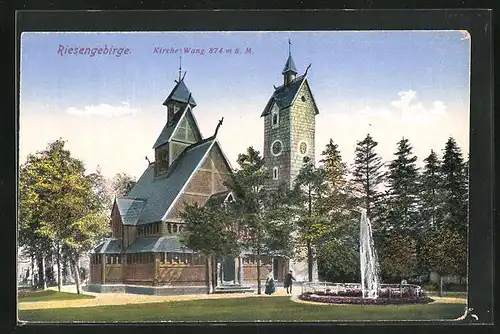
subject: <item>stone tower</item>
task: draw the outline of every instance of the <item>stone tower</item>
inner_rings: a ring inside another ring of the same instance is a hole
[[[276,88],[260,117],[264,117],[264,146],[263,155],[266,167],[270,174],[267,187],[276,188],[282,183],[286,183],[289,187],[293,186],[293,182],[303,164],[305,156],[310,157],[314,162],[315,158],[315,117],[319,112],[307,79],[307,68],[304,74],[297,77],[297,70],[289,48],[288,57],[282,72],[283,78],[283,84]]]

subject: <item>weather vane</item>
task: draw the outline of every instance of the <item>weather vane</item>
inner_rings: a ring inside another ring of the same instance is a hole
[[[182,57],[180,54],[179,65],[179,81],[181,81],[182,64]]]

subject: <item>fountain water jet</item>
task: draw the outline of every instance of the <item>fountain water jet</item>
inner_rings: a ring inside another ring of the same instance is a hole
[[[363,298],[377,298],[380,285],[379,274],[379,264],[373,240],[371,223],[367,215],[366,209],[361,209],[360,228],[360,257],[361,279],[361,289]]]
[[[372,233],[372,226],[365,209],[358,208],[361,214],[360,221],[360,245],[359,243],[360,257],[361,283],[348,283],[310,282],[302,283],[302,292],[298,299],[308,301],[335,304],[368,304],[375,305],[428,303],[434,301],[427,296],[420,286],[413,284],[381,284],[379,274],[380,270]]]

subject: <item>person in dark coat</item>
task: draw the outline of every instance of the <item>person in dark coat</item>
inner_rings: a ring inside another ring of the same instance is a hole
[[[271,273],[266,280],[265,287],[265,294],[270,295],[275,292],[275,285],[274,281],[273,276]]]
[[[284,287],[286,288],[287,294],[288,294],[292,293],[292,289],[293,281],[297,280],[293,277],[292,272],[292,270],[290,270],[288,274],[285,276],[284,283]]]

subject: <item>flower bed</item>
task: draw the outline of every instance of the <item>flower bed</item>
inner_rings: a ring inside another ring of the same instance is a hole
[[[300,300],[334,304],[352,304],[375,305],[383,305],[406,304],[428,303],[433,301],[432,299],[423,294],[418,297],[414,296],[408,296],[398,297],[394,296],[390,297],[378,296],[380,297],[372,299],[370,298],[362,298],[360,291],[358,296],[356,291],[356,296],[342,296],[338,293],[326,292],[308,292],[299,296]],[[339,291],[340,293],[345,291]]]

